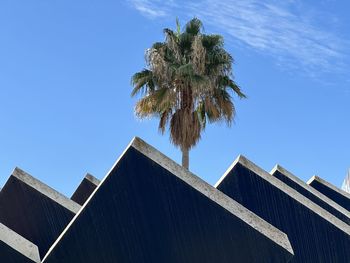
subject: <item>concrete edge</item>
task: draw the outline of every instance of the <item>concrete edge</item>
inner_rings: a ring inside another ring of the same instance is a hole
[[[233,163],[225,173],[223,177],[222,176],[216,186],[217,187],[231,171],[235,165],[239,164],[254,172],[257,175],[275,187],[276,187],[292,198],[318,215],[327,221],[332,224],[345,233],[350,236],[350,226],[313,202],[298,192],[270,174],[243,156],[241,154]]]
[[[233,168],[233,167],[237,165],[237,163],[239,163],[241,158],[244,156],[240,155],[232,162],[232,163],[225,172],[214,185],[215,188],[217,188],[226,177],[231,171]]]
[[[347,198],[350,199],[350,193],[348,193],[335,186],[321,178],[317,176],[312,176],[307,182],[308,186],[309,185],[313,182],[311,181],[316,181],[326,186],[334,191]]]
[[[12,176],[16,178],[30,187],[34,189],[52,200],[70,211],[75,214],[80,210],[80,205],[76,203],[67,197],[40,181],[24,171],[17,167],[16,167],[12,173]]]
[[[89,181],[93,184],[97,186],[99,185],[101,181],[89,173],[88,172],[84,178],[85,179]]]
[[[4,242],[4,243],[18,252],[24,256],[37,263],[40,263],[40,259],[38,247],[34,244],[29,241],[6,226],[0,223],[0,241]]]
[[[339,205],[335,202],[312,187],[290,172],[281,166],[277,164],[271,171],[270,174],[272,175],[277,171],[279,172],[293,181],[306,190],[310,192],[317,197],[331,206],[339,212],[341,213],[350,219],[350,212],[346,210],[346,209]]]
[[[131,147],[135,149],[161,166],[176,176],[183,181],[191,186],[228,211],[236,217],[240,219],[268,238],[273,241],[279,246],[286,250],[291,254],[295,255],[287,235],[250,211],[237,202],[185,169],[169,158],[148,144],[138,137],[134,137],[102,180],[101,182],[87,200],[80,211],[75,216],[47,252],[42,262],[47,258],[55,247],[84,209],[94,195],[99,189],[112,171],[126,153]]]

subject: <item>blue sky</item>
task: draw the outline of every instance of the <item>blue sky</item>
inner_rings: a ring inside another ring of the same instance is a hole
[[[203,20],[205,33],[218,33],[225,37],[225,48],[235,57],[234,72],[236,81],[248,96],[247,100],[235,99],[237,117],[233,126],[229,128],[222,124],[208,126],[202,140],[191,153],[190,170],[213,185],[240,153],[269,172],[277,162],[305,181],[315,174],[340,187],[350,164],[349,152],[350,110],[350,37],[348,12],[350,5],[347,1],[324,0],[290,1],[259,0],[186,1],[134,0],[127,1],[97,0],[82,1],[54,0],[2,0],[0,6],[0,185],[4,184],[14,167],[18,166],[69,197],[87,171],[101,179],[134,136],[139,136],[176,161],[182,160],[179,151],[171,145],[167,135],[161,136],[157,130],[157,120],[137,120],[132,112],[136,99],[130,99],[130,76],[145,67],[144,52],[153,43],[164,39],[162,29],[166,27],[174,28],[176,16],[182,24],[195,16]]]

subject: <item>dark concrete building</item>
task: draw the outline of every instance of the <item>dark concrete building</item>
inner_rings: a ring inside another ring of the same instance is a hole
[[[350,240],[349,211],[333,197],[308,185],[280,166],[276,166],[269,174],[241,156],[236,161],[214,187],[183,168],[143,141],[136,137],[101,182],[90,174],[86,175],[70,199],[57,192],[18,168],[13,172],[0,193],[0,262],[13,263],[120,263],[213,263],[281,263],[285,262],[302,263],[350,263]]]
[[[321,178],[317,176],[313,176],[307,183],[321,193],[334,201],[347,210],[350,211],[350,194],[334,186]]]
[[[335,202],[331,199],[319,192],[315,189],[307,184],[279,165],[276,165],[270,173],[271,174],[304,196],[309,199],[313,202],[329,212],[349,225],[350,225],[350,212]]]
[[[0,192],[0,222],[33,243],[38,246],[40,254],[43,257],[51,246],[78,211],[81,207],[73,201],[36,179],[20,169],[16,168]]]
[[[72,200],[80,205],[83,205],[90,196],[92,193],[96,188],[99,185],[100,181],[96,178],[90,174],[87,174],[82,181],[76,190],[73,194],[71,198],[71,200]]]
[[[216,185],[218,189],[232,198],[262,218],[287,234],[291,243],[294,252],[294,256],[290,262],[296,263],[313,262],[349,262],[350,256],[350,226],[330,213],[275,177],[266,172],[241,155],[233,164],[219,181]]]
[[[198,262],[204,263],[219,262],[225,263],[234,262],[261,263],[266,262],[288,262],[293,253],[286,235],[197,177],[175,163],[150,146],[138,139],[135,139],[99,186],[87,203],[51,249],[43,261],[47,263],[64,262],[104,263],[115,262],[155,263]]]

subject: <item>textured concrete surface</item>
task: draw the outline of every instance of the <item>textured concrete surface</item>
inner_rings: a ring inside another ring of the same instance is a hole
[[[297,263],[314,262],[321,263],[345,263],[349,262],[350,256],[350,227],[344,222],[340,220],[289,186],[263,170],[242,156],[240,156],[232,165],[216,185],[216,187],[249,209],[287,234],[292,245],[295,255],[290,262]]]
[[[328,182],[317,176],[313,176],[307,183],[318,191],[325,195],[329,198],[343,207],[347,210],[350,211],[350,194],[336,187]]]
[[[210,263],[227,263],[238,262],[242,263],[287,262],[291,259],[293,251],[286,235],[233,200],[181,167],[136,137],[59,238],[44,258],[45,263],[71,262],[100,263],[122,262],[135,263],[177,263],[181,262]]]
[[[38,246],[41,257],[43,257],[47,251],[64,229],[70,221],[79,210],[80,206],[68,198],[62,195],[18,168],[16,168],[8,180],[0,193],[0,222]]]
[[[5,263],[39,263],[40,261],[38,247],[32,243],[16,233],[4,225],[0,223],[0,262]]]
[[[71,198],[71,199],[80,205],[83,205],[85,202],[96,188],[100,182],[99,180],[90,174],[87,174],[82,181],[76,190],[73,194]]]
[[[304,182],[300,179],[279,165],[276,165],[270,173],[277,178],[309,199],[338,218],[350,225],[350,212],[332,200]]]

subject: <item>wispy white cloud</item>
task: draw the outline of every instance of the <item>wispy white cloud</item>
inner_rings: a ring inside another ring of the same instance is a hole
[[[346,40],[340,38],[322,26],[310,14],[299,0],[280,1],[272,0],[223,0],[219,1],[211,0],[188,1],[184,2],[151,0],[129,0],[137,10],[146,16],[152,18],[181,16],[188,17],[196,16],[202,19],[206,25],[216,28],[231,38],[257,51],[274,57],[279,64],[283,64],[284,68],[293,68],[315,73],[340,72],[345,68],[344,62],[348,56],[344,50],[348,45]]]
[[[289,66],[295,65],[309,71],[317,70],[328,71],[341,70],[341,60],[344,55],[342,51],[341,42],[336,36],[310,23],[307,18],[296,12],[291,12],[291,6],[282,6],[277,4],[273,1],[264,1],[245,0],[241,1],[223,1],[219,2],[209,1],[205,1],[206,9],[200,9],[200,4],[192,4],[188,7],[193,11],[197,10],[198,16],[207,18],[209,23],[216,25],[227,32],[231,36],[241,41],[250,47],[268,54],[271,54],[283,62],[288,61]]]
[[[156,0],[129,0],[129,3],[137,10],[143,15],[149,18],[153,19],[167,16],[170,12],[170,7],[174,5],[174,1],[170,0],[166,1]]]

